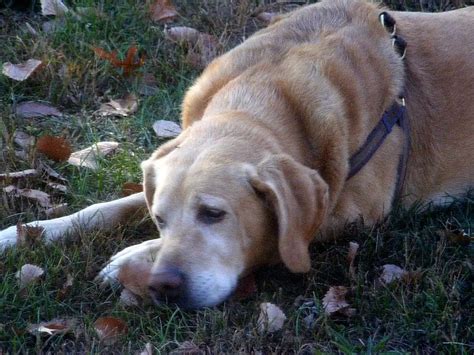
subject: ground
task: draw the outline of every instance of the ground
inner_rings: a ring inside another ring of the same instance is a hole
[[[398,209],[386,220],[371,229],[360,224],[349,225],[341,239],[312,247],[313,262],[311,272],[300,276],[291,274],[282,267],[257,272],[257,291],[242,301],[232,300],[219,307],[190,312],[171,307],[146,305],[135,307],[124,306],[119,299],[120,291],[102,290],[92,280],[111,255],[125,247],[158,235],[148,219],[109,233],[85,233],[64,243],[11,249],[0,255],[0,353],[56,352],[81,353],[131,353],[142,350],[150,342],[155,353],[184,352],[297,353],[305,354],[333,352],[352,353],[367,352],[472,353],[474,349],[474,243],[468,239],[455,239],[447,229],[464,229],[469,236],[474,220],[473,193],[467,193],[466,197],[443,209],[413,207],[407,210]],[[155,135],[151,125],[159,118],[179,122],[181,100],[184,92],[201,69],[187,59],[187,47],[167,40],[163,34],[164,24],[150,20],[149,2],[72,0],[64,2],[76,12],[67,15],[54,31],[44,32],[42,25],[56,18],[40,16],[39,1],[25,1],[0,4],[0,63],[19,63],[31,58],[43,60],[44,66],[27,80],[19,82],[0,74],[0,173],[30,169],[42,159],[67,179],[68,193],[51,193],[54,203],[68,203],[68,211],[72,212],[93,203],[120,197],[124,182],[141,182],[139,163],[164,141]],[[283,5],[254,1],[176,1],[179,16],[173,22],[218,36],[218,50],[230,48],[265,24],[255,16],[260,11],[285,11],[300,4]],[[75,150],[103,140],[118,141],[121,145],[116,155],[101,161],[96,171],[50,160],[33,151],[25,158],[16,157],[13,132],[21,130],[36,138],[46,135],[63,136]],[[25,199],[13,199],[1,192],[0,228],[43,217],[41,208]],[[146,52],[144,64],[126,78],[121,69],[95,54],[93,49],[116,50],[122,57],[131,46],[137,46],[139,56]],[[330,286],[345,286],[350,290],[347,300],[356,311],[352,317],[325,314],[322,300]],[[288,318],[281,330],[271,334],[258,333],[257,322],[260,302],[272,302],[281,308]],[[127,93],[135,93],[138,98],[138,111],[127,117],[103,117],[95,113],[102,102],[122,97]],[[98,317],[113,316],[126,322],[129,330],[113,344],[107,345],[98,338],[93,325]],[[27,331],[28,325],[56,318],[73,318],[77,322],[72,333],[53,336],[34,335]],[[22,118],[15,114],[16,105],[25,101],[40,101],[53,105],[64,114],[60,117]],[[394,9],[442,11],[468,4],[461,1],[386,1]],[[46,271],[40,282],[20,289],[15,274],[25,264],[36,264]],[[416,276],[387,284],[377,281],[385,264],[395,264],[409,271],[416,271]],[[350,240],[359,243],[359,252],[354,262],[355,272],[351,274],[346,257]],[[20,186],[48,191],[43,176],[18,182]],[[143,90],[143,81],[151,76],[155,78],[150,90]],[[72,277],[73,286],[65,289],[67,274]],[[309,327],[304,318],[312,313],[314,320]]]

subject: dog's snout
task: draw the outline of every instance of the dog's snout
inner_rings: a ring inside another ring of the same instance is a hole
[[[184,276],[182,272],[175,268],[168,268],[166,269],[158,270],[153,273],[148,281],[148,285],[149,291],[153,300],[158,303],[163,302],[176,302],[182,295],[184,291]]]

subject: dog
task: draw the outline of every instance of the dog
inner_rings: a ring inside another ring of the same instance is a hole
[[[129,247],[114,256],[97,277],[105,284],[116,283],[120,268],[127,263],[138,261],[150,263],[151,274],[147,282],[151,297],[157,302],[169,301],[185,308],[214,306],[224,301],[234,290],[239,279],[257,267],[283,262],[291,272],[306,273],[311,267],[308,245],[312,242],[337,235],[347,222],[363,219],[367,225],[383,219],[397,202],[407,207],[416,202],[441,204],[463,194],[474,182],[474,39],[474,7],[436,14],[393,12],[364,1],[328,0],[301,8],[280,17],[235,48],[214,60],[186,93],[182,108],[183,132],[176,138],[164,144],[142,163],[144,192],[110,202],[95,204],[69,216],[28,224],[42,226],[45,241],[59,240],[79,225],[84,229],[109,229],[148,211],[160,232],[160,238]],[[5,248],[16,244],[16,226],[0,231],[0,246]]]

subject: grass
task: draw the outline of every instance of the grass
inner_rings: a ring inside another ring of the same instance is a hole
[[[348,226],[340,240],[313,245],[312,271],[304,276],[291,274],[282,267],[257,273],[258,293],[243,302],[230,301],[219,307],[189,312],[170,307],[143,306],[132,308],[121,306],[118,292],[100,289],[92,280],[111,255],[125,247],[158,235],[148,220],[109,233],[97,232],[84,234],[60,244],[10,250],[0,256],[0,353],[77,353],[131,353],[141,349],[149,341],[157,352],[168,353],[189,340],[203,352],[252,353],[378,353],[382,352],[453,353],[471,353],[474,349],[474,245],[458,245],[436,234],[448,221],[471,232],[474,219],[473,193],[445,208],[422,210],[418,207],[395,211],[388,220],[370,229],[358,224]],[[103,160],[98,171],[94,172],[59,163],[47,162],[68,179],[68,194],[53,194],[54,202],[68,202],[71,213],[92,203],[119,197],[123,182],[140,180],[139,162],[150,154],[162,142],[153,134],[152,125],[156,119],[179,120],[179,104],[185,90],[199,71],[185,63],[185,49],[164,40],[162,25],[149,22],[145,3],[128,0],[108,1],[77,0],[67,2],[71,8],[90,7],[96,9],[79,19],[71,15],[55,32],[44,34],[40,28],[46,20],[34,12],[1,8],[0,13],[1,62],[19,62],[36,57],[47,64],[38,74],[24,82],[14,82],[0,74],[0,112],[1,118],[0,171],[14,171],[30,168],[38,157],[34,155],[25,160],[15,158],[12,134],[18,128],[36,137],[46,134],[64,135],[76,150],[102,140],[114,140],[121,143],[121,150],[112,158]],[[177,22],[217,35],[224,49],[230,47],[262,25],[251,16],[259,2],[176,1],[181,16]],[[147,60],[136,76],[124,78],[120,71],[94,55],[92,47],[97,46],[124,54],[132,44],[147,52]],[[351,318],[325,316],[321,301],[329,287],[343,284],[351,289],[349,301],[357,313]],[[12,200],[1,194],[0,228],[42,217],[40,210],[26,201]],[[133,116],[122,118],[105,118],[92,114],[102,102],[122,96],[130,91],[138,94],[140,108]],[[117,343],[109,346],[99,341],[92,327],[97,317],[110,315],[126,320],[130,332]],[[258,334],[256,324],[260,302],[274,302],[285,312],[288,318],[283,329],[275,334]],[[76,318],[79,324],[76,333],[51,337],[34,336],[26,331],[28,324],[58,318]],[[59,118],[21,119],[14,114],[14,105],[25,100],[44,101],[57,106],[65,115]],[[395,264],[408,270],[421,270],[422,277],[412,283],[397,282],[384,286],[376,285],[383,264]],[[47,276],[40,282],[20,292],[15,274],[25,262],[44,267]],[[432,10],[443,10],[462,5],[460,1],[388,1],[395,9],[420,9],[420,3]],[[357,241],[360,245],[355,278],[350,275],[346,258],[348,241]],[[314,327],[308,329],[304,320],[310,310],[294,305],[298,295],[310,302],[315,319]],[[146,73],[156,77],[156,91],[151,95],[141,95],[139,89]],[[45,184],[40,177],[23,182],[25,187],[45,189]],[[68,273],[73,276],[74,285],[65,295],[61,292]],[[39,34],[31,34],[25,27],[27,21]],[[26,8],[38,6],[37,2],[23,1]]]

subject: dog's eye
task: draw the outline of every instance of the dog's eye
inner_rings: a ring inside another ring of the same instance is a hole
[[[206,224],[213,224],[221,221],[224,217],[226,213],[225,211],[217,209],[204,206],[202,206],[199,210],[197,218],[202,222]]]
[[[155,215],[156,220],[159,228],[164,228],[165,224],[165,222],[159,215]]]

